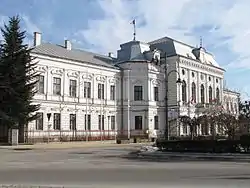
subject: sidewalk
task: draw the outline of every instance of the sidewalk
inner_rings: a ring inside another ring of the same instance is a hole
[[[33,149],[63,149],[78,148],[97,147],[122,147],[131,145],[132,146],[139,146],[147,144],[145,143],[139,143],[121,144],[116,144],[116,141],[112,140],[113,141],[93,141],[85,142],[87,141],[79,142],[59,142],[43,143],[39,143],[32,145],[26,145],[8,146],[0,146],[0,149],[18,149],[22,150],[28,149],[26,150]]]

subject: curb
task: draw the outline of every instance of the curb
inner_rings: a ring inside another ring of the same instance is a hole
[[[135,143],[125,144],[117,144],[114,142],[87,142],[89,143],[83,142],[79,142],[75,143],[55,143],[43,144],[27,145],[9,146],[0,146],[0,149],[15,150],[27,150],[44,149],[48,150],[55,149],[61,149],[86,148],[105,147],[116,147],[133,146],[141,146],[142,144]]]

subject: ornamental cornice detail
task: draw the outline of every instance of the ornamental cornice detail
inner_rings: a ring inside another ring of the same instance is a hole
[[[52,68],[51,73],[55,75],[60,75],[60,77],[63,73],[63,70],[61,69],[53,69]]]
[[[46,72],[47,71],[47,67],[45,66],[37,66],[36,71],[41,72]]]
[[[157,79],[152,79],[152,84],[155,85],[160,85],[161,84],[161,80]]]
[[[86,80],[92,80],[94,76],[93,74],[86,73],[84,74],[83,74],[82,78]]]
[[[103,82],[107,81],[106,80],[106,76],[98,75],[96,77],[96,81]]]
[[[67,73],[68,77],[72,77],[77,78],[79,76],[79,72],[75,71],[70,71]]]
[[[115,77],[111,77],[108,79],[109,83],[115,83],[119,82],[119,78]]]
[[[212,72],[219,74],[222,74],[220,73],[224,71],[220,70],[214,70],[217,68],[213,67],[215,68],[211,67],[208,67],[207,65],[195,62],[190,62],[192,61],[182,59],[181,61],[180,59],[180,63],[181,63],[190,67],[194,67],[202,69],[207,71]]]

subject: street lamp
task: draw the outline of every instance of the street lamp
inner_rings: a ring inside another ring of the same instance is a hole
[[[182,84],[182,81],[181,81],[179,72],[176,70],[172,70],[168,72],[167,65],[167,59],[166,61],[167,56],[165,52],[165,56],[163,57],[165,61],[165,77],[166,93],[165,97],[166,109],[166,126],[164,134],[165,139],[169,140],[169,130],[170,130],[168,118],[168,109],[169,111],[168,106],[169,106],[168,103],[168,78],[172,73],[176,73],[178,74],[178,78],[176,82],[177,85]]]
[[[166,79],[165,77],[166,85],[166,95],[165,99],[166,105],[166,124],[165,135],[165,139],[166,137],[168,141],[169,139],[169,130],[170,130],[168,118],[168,110],[169,112],[168,105],[169,107],[168,102],[168,78],[172,72],[173,74],[174,72],[178,74],[178,78],[176,82],[177,85],[182,84],[182,82],[180,78],[179,72],[177,70],[173,70],[167,73],[167,67],[165,68],[166,74]]]
[[[127,135],[129,142],[130,140],[131,135],[130,133],[131,129],[130,131],[130,69],[126,70],[128,71],[128,75],[127,80],[128,81],[127,86],[127,96],[128,94],[127,98],[128,96],[127,107],[128,112],[127,116],[128,114],[127,121]]]

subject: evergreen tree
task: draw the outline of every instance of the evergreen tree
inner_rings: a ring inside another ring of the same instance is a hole
[[[24,44],[25,35],[25,31],[21,31],[20,26],[20,20],[18,16],[15,16],[10,18],[8,25],[4,25],[4,26],[1,30],[2,35],[4,39],[1,46],[0,65],[0,87],[2,87],[4,92],[0,96],[3,101],[4,99],[4,104],[1,104],[2,113],[0,115],[5,122],[10,126],[18,126],[20,130],[23,130],[24,126],[28,124],[28,122],[33,120],[37,117],[33,113],[39,109],[39,105],[32,104],[32,99],[35,93],[35,86],[37,82],[37,77],[38,75],[35,71],[36,62],[34,60],[30,55],[31,48],[30,50],[27,44]]]

